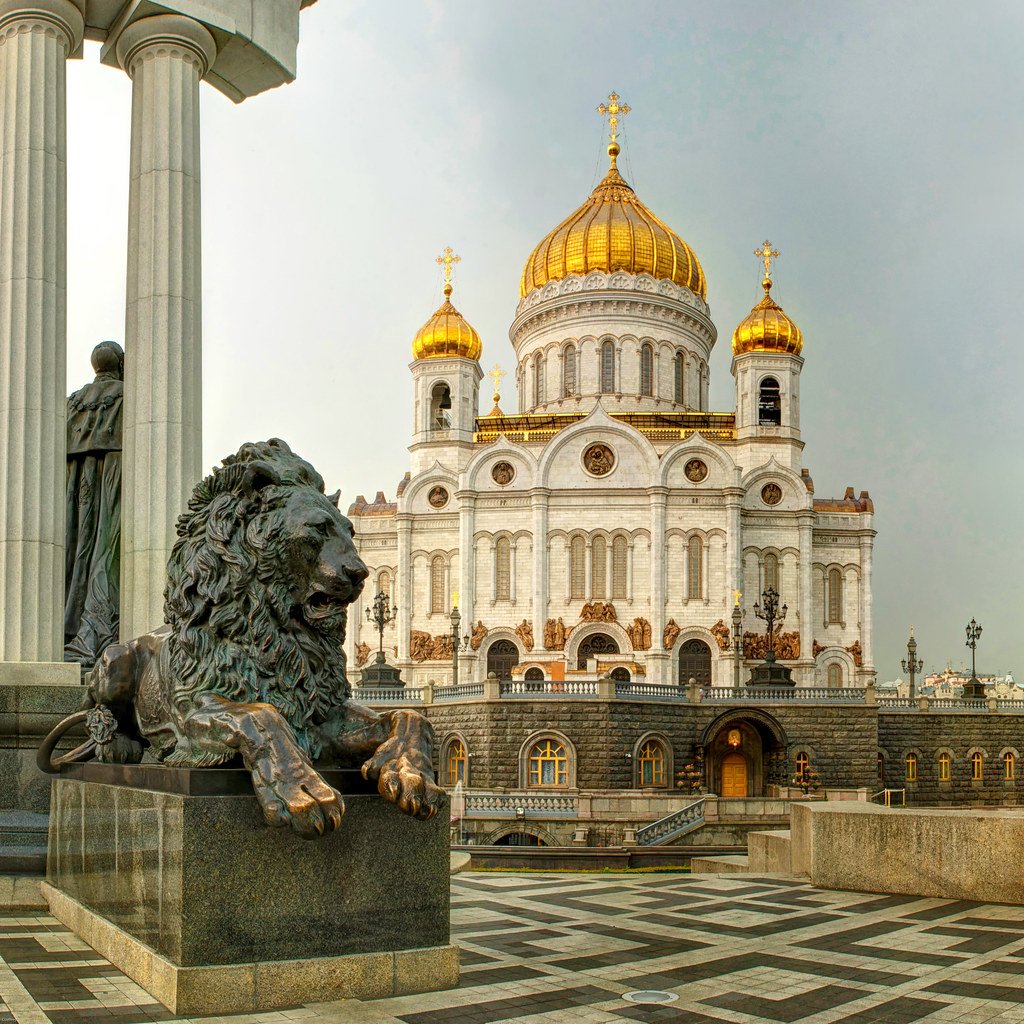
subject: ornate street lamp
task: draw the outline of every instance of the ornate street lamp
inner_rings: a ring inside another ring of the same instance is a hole
[[[966,644],[972,651],[972,676],[963,689],[963,695],[965,699],[983,699],[985,695],[984,685],[978,679],[976,675],[976,650],[977,642],[982,633],[982,628],[973,618],[966,628],[967,639]]]
[[[909,698],[912,703],[915,699],[915,676],[923,667],[923,661],[916,658],[917,646],[913,626],[911,625],[909,638],[907,646],[907,658],[901,661],[903,671],[909,674]]]
[[[381,666],[385,661],[385,656],[383,650],[383,634],[386,627],[395,621],[398,609],[397,604],[391,606],[389,594],[380,590],[375,596],[371,606],[366,609],[367,620],[374,625],[379,636],[379,648],[375,658],[375,663]]]
[[[374,625],[379,637],[379,648],[373,663],[364,669],[360,678],[359,685],[363,687],[398,687],[404,685],[397,668],[387,664],[383,648],[383,634],[386,627],[395,621],[398,609],[397,604],[391,605],[389,594],[380,590],[375,596],[371,606],[366,609],[367,620]]]
[[[734,594],[734,607],[732,615],[732,634],[734,649],[734,688],[740,689],[741,662],[743,653],[743,641],[742,628],[743,612],[740,606],[741,591],[737,590]]]
[[[755,615],[766,623],[766,652],[763,664],[755,666],[747,685],[758,686],[793,686],[792,672],[789,667],[776,664],[775,652],[776,630],[780,630],[788,610],[785,604],[779,605],[779,594],[770,586],[762,592],[762,602],[754,605]]]
[[[470,641],[469,636],[460,634],[461,616],[458,607],[458,597],[456,593],[453,597],[453,608],[450,616],[451,626],[452,652],[452,674],[453,686],[458,686],[458,674],[459,670],[458,659],[460,649],[469,645]]]

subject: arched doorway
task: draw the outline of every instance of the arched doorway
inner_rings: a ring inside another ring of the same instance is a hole
[[[596,633],[585,637],[581,642],[578,650],[577,669],[586,670],[588,660],[600,654],[620,654],[618,644],[612,637],[604,633]]]
[[[702,687],[711,687],[711,652],[709,646],[704,642],[698,639],[691,639],[682,644],[679,651],[679,685],[685,685],[691,677],[695,679],[698,685]]]
[[[511,832],[495,840],[493,845],[508,846],[530,846],[535,847],[545,845],[538,836],[524,832]]]
[[[517,647],[512,641],[500,639],[491,644],[487,652],[487,674],[493,673],[500,680],[506,680],[511,678],[512,670],[519,662],[519,653]]]
[[[720,797],[725,798],[745,798],[748,794],[748,767],[746,759],[741,753],[734,752],[724,755],[721,761],[721,787]]]

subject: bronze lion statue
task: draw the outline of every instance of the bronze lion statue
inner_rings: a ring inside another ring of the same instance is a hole
[[[327,497],[321,476],[281,440],[245,444],[198,485],[177,525],[178,537],[168,564],[164,628],[131,641],[108,647],[89,676],[85,709],[62,722],[40,746],[38,765],[51,773],[72,760],[138,763],[147,747],[158,761],[179,767],[210,767],[241,763],[249,770],[266,822],[311,838],[338,828],[344,811],[342,796],[317,773],[315,765],[361,765],[363,777],[375,781],[382,796],[416,818],[431,818],[444,799],[432,771],[433,730],[424,717],[408,709],[378,713],[351,702],[343,647],[348,606],[361,591],[368,570],[354,549],[352,524],[338,510],[338,495]],[[60,735],[84,721],[90,740],[61,757],[52,757]]]

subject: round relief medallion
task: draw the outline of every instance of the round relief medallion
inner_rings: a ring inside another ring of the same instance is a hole
[[[775,483],[768,483],[762,488],[761,495],[762,500],[766,505],[773,506],[778,504],[782,499],[782,491],[779,485]]]
[[[685,476],[690,482],[697,483],[702,482],[708,475],[708,467],[702,460],[694,458],[688,461],[684,468]]]
[[[499,461],[493,467],[491,473],[492,479],[498,484],[502,486],[511,483],[515,476],[515,470],[511,463],[504,461]]]
[[[583,453],[583,464],[587,471],[595,476],[602,476],[607,474],[613,469],[615,462],[615,456],[610,447],[604,444],[599,443],[590,445]]]
[[[439,485],[432,488],[428,495],[428,502],[434,508],[440,509],[447,505],[449,498],[449,492],[442,486]]]

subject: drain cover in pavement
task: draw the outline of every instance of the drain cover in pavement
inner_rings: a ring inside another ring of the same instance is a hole
[[[660,1004],[673,1002],[678,999],[678,995],[670,992],[657,990],[641,990],[623,994],[624,999],[635,1003],[646,1004]]]

